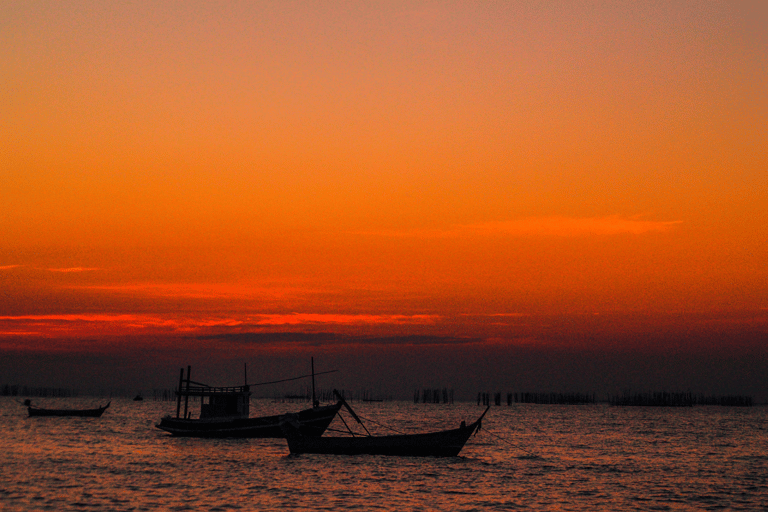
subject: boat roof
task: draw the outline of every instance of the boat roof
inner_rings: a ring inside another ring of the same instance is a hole
[[[186,387],[179,391],[178,393],[183,396],[224,396],[228,395],[237,396],[239,395],[250,396],[251,394],[248,386],[238,386],[218,387],[201,385],[199,386],[192,386]]]

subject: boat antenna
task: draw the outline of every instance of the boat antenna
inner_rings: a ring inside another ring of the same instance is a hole
[[[315,378],[314,363],[314,359],[315,358],[311,357],[311,361],[312,381],[312,400],[313,408],[318,408],[319,404],[318,400],[316,399],[315,386]]]

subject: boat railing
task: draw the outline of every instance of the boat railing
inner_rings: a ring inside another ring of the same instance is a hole
[[[225,387],[203,386],[189,386],[175,392],[176,394],[182,396],[202,396],[225,395],[250,395],[249,386],[231,386]]]

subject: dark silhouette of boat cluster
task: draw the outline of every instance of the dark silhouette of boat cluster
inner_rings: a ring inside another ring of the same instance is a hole
[[[372,436],[364,426],[361,420],[339,392],[334,390],[336,404],[321,406],[314,396],[314,363],[312,363],[312,407],[295,413],[250,418],[249,409],[250,387],[247,383],[242,386],[216,387],[192,381],[190,377],[191,367],[187,367],[186,378],[182,368],[180,374],[176,416],[163,417],[156,427],[175,436],[197,437],[286,438],[291,454],[315,453],[320,454],[358,455],[362,454],[410,456],[457,456],[471,435],[480,429],[482,419],[487,409],[479,419],[467,426],[463,421],[460,428],[427,433]],[[355,434],[348,426],[349,436],[328,437],[323,435],[333,420],[339,413],[342,406],[366,430],[366,435]],[[189,397],[200,398],[201,406],[199,418],[191,418],[188,405]],[[182,415],[182,399],[184,404]]]
[[[286,438],[291,454],[385,455],[400,456],[457,456],[473,433],[479,431],[482,420],[489,408],[474,422],[467,426],[463,421],[458,428],[425,433],[373,436],[339,392],[333,389],[336,404],[321,406],[315,397],[314,378],[314,363],[312,360],[312,407],[295,413],[250,417],[251,386],[247,382],[241,386],[212,386],[191,380],[191,367],[187,367],[186,376],[183,367],[180,372],[179,385],[176,391],[176,416],[164,416],[155,427],[174,436],[206,438]],[[32,406],[30,400],[25,401],[30,416],[67,416],[100,417],[111,403],[93,409],[49,409]],[[323,436],[337,415],[347,427],[349,436]],[[366,434],[355,433],[339,414],[342,407],[362,426]],[[189,397],[200,398],[200,415],[193,418],[189,406]],[[310,377],[306,376],[276,382]],[[141,401],[138,394],[133,400]]]

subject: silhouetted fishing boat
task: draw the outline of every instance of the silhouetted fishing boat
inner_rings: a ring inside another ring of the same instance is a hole
[[[291,415],[287,415],[282,425],[291,454],[383,455],[394,456],[429,456],[442,457],[457,456],[471,435],[480,429],[482,420],[488,410],[488,407],[474,423],[467,425],[462,422],[459,428],[428,433],[376,436],[328,437],[309,437],[302,434],[297,419]],[[363,424],[347,403],[340,399],[357,421]]]
[[[97,408],[87,409],[51,409],[36,407],[28,403],[27,405],[29,416],[65,416],[88,417],[100,417],[110,405],[111,401],[105,405]]]
[[[156,427],[177,436],[200,437],[232,437],[255,438],[283,438],[284,434],[280,426],[283,414],[250,418],[209,418],[191,419],[164,417]],[[339,409],[340,403],[316,408],[307,409],[295,414],[298,418],[302,435],[309,437],[321,436],[333,419]]]
[[[251,393],[249,385],[225,387],[215,387],[191,381],[189,377],[191,368],[188,366],[186,382],[182,368],[180,378],[176,417],[165,416],[156,427],[177,436],[200,437],[282,438],[284,435],[280,425],[284,415],[274,415],[250,418],[249,407]],[[307,437],[321,436],[325,431],[341,407],[341,402],[323,407],[313,400],[313,407],[294,414],[297,420],[301,434]],[[191,418],[188,409],[189,396],[201,398],[200,418]],[[181,413],[181,401],[183,397],[185,402],[183,417]]]

